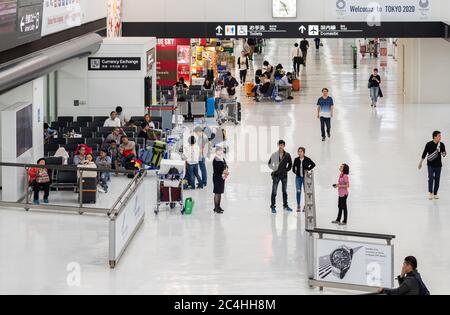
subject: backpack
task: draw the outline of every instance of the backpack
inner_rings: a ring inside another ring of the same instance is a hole
[[[430,294],[430,293],[428,289],[422,280],[420,276],[416,275],[413,275],[414,279],[416,280],[419,285],[420,291],[420,296],[429,296]]]

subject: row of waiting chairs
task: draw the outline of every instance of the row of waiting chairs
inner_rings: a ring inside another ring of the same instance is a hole
[[[69,154],[73,154],[73,152],[77,149],[80,144],[85,144],[93,149],[93,151],[99,151],[102,147],[105,138],[70,138],[66,139],[64,138],[62,139],[55,139],[51,142],[44,145],[44,152],[46,156],[53,156],[56,151],[61,147],[64,147]],[[136,149],[138,152],[140,148],[144,148],[146,144],[145,138],[130,138],[130,141],[134,141],[136,144]]]

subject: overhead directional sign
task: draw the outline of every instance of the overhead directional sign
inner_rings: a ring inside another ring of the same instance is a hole
[[[226,22],[219,22],[215,23],[211,22],[167,22],[125,22],[123,26],[123,35],[128,36],[170,38],[273,38],[290,38],[307,37],[312,38],[316,37],[329,38],[357,38],[384,37],[407,38],[443,38],[445,35],[445,24],[441,22],[384,22],[377,26],[370,26],[365,22],[243,22],[238,22],[234,23]]]
[[[301,25],[299,29],[299,31],[302,33],[300,34],[304,34],[306,30],[306,27],[303,25]]]

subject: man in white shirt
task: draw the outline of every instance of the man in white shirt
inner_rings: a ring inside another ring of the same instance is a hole
[[[291,100],[293,99],[292,94],[293,89],[292,86],[291,81],[292,83],[292,73],[288,72],[279,82],[279,91],[287,91],[287,99]]]
[[[303,62],[303,57],[302,52],[300,48],[298,43],[295,43],[294,47],[291,52],[291,57],[293,61],[294,66],[294,70],[297,75],[299,75],[300,71],[300,66]]]
[[[200,149],[197,143],[195,136],[191,136],[189,139],[189,145],[184,146],[184,151],[183,155],[188,167],[187,172],[188,179],[189,185],[191,189],[196,189],[195,180],[196,178],[198,182],[197,188],[203,189],[202,179],[199,175],[199,167],[200,153]]]
[[[117,116],[117,114],[114,110],[113,112],[111,112],[110,116],[111,117],[106,120],[105,119],[104,127],[119,127],[119,129],[122,125],[120,120]]]

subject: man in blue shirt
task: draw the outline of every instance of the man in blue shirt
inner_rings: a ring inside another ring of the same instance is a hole
[[[332,137],[331,136],[331,118],[333,117],[334,107],[334,102],[332,98],[328,96],[329,90],[325,87],[322,91],[322,97],[318,99],[317,106],[317,118],[320,119],[321,127],[322,141],[326,141],[325,126],[328,138]]]

